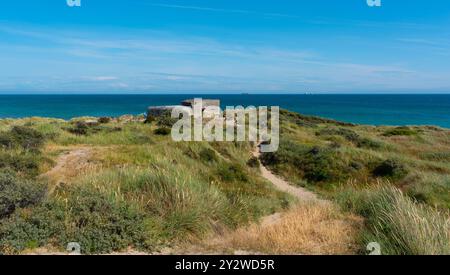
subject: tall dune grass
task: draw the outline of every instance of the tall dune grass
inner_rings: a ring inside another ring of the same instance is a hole
[[[450,254],[450,222],[447,213],[440,212],[435,209],[423,204],[419,204],[403,194],[399,189],[389,186],[378,186],[378,187],[362,191],[352,190],[348,190],[338,195],[337,200],[350,209],[365,217],[367,230],[363,233],[362,238],[365,244],[372,242],[376,242],[380,243],[383,254],[404,255],[435,255]]]

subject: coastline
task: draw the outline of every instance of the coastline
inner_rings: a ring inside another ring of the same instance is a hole
[[[178,103],[187,98],[201,97],[206,98],[216,98],[221,100],[221,107],[241,105],[246,106],[279,106],[280,108],[303,114],[363,125],[386,126],[401,126],[414,125],[421,126],[434,125],[450,129],[450,95],[252,95],[214,95],[182,94],[184,95],[28,95],[10,96],[0,95],[0,118],[15,118],[38,117],[58,118],[68,120],[73,118],[86,116],[97,117],[107,116],[116,117],[127,114],[138,115],[145,112],[148,106],[158,106],[171,105]]]

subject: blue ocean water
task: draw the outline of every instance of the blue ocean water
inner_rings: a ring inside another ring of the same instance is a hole
[[[119,116],[125,114],[140,114],[145,112],[148,106],[174,105],[185,99],[196,97],[207,98],[216,98],[221,100],[223,107],[240,105],[247,106],[277,106],[304,114],[313,115],[349,122],[361,124],[382,125],[433,125],[450,128],[450,95],[0,95],[0,118],[15,118],[36,116],[68,119],[81,116]]]

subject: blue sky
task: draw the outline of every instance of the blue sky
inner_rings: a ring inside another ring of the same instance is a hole
[[[192,0],[186,1],[166,0],[81,0],[82,6],[71,8],[66,5],[66,0],[5,0],[0,2],[0,93],[136,93],[249,92],[282,93],[310,92],[319,93],[393,93],[416,92],[431,93],[450,92],[450,3],[446,0],[382,0],[382,7],[368,7],[365,0]]]

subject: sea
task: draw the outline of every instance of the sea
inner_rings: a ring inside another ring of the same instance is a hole
[[[114,117],[126,114],[138,115],[146,112],[148,106],[177,105],[183,100],[193,98],[220,99],[222,107],[229,106],[278,106],[285,109],[307,115],[311,115],[359,124],[378,125],[394,125],[398,126],[413,125],[430,125],[450,128],[450,94],[415,94],[408,95],[364,94],[319,95],[243,94],[215,94],[209,95],[167,94],[165,95],[0,95],[0,118],[46,117],[66,119],[83,116],[110,116]]]

